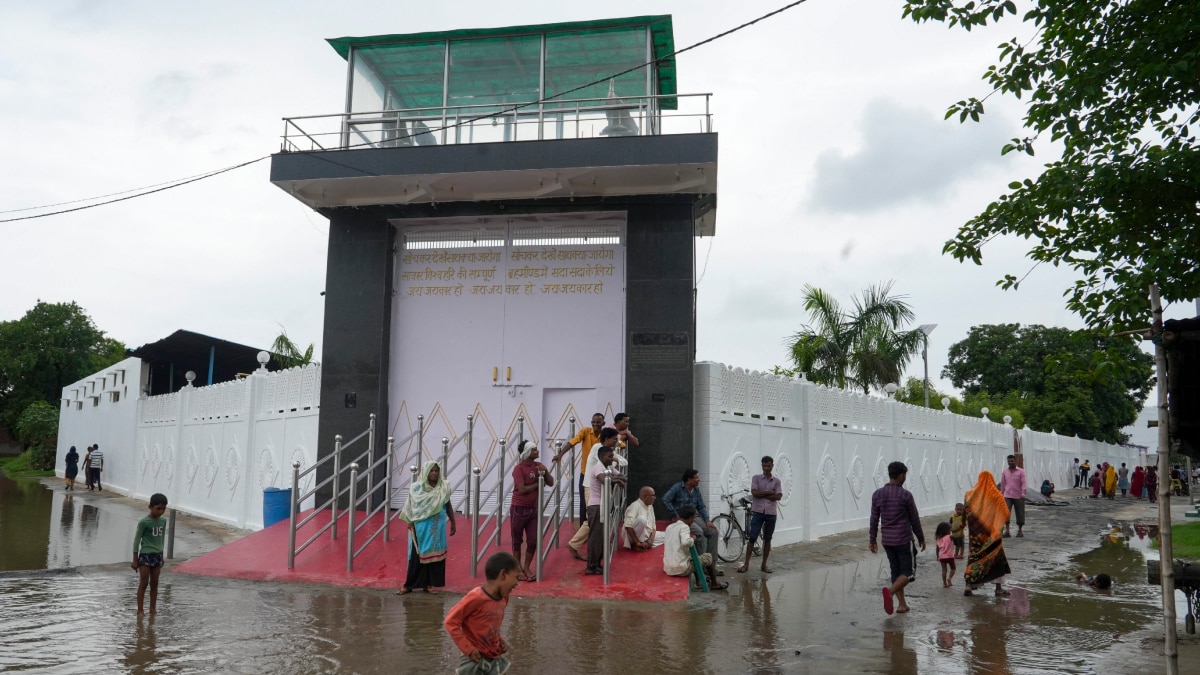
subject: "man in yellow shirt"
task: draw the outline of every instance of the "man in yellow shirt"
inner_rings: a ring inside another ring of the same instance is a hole
[[[586,520],[586,505],[584,473],[592,447],[600,442],[599,436],[605,421],[605,416],[601,413],[595,413],[591,419],[591,427],[582,429],[562,447],[561,451],[553,456],[552,461],[557,463],[575,444],[580,444],[581,450],[581,459],[579,465],[579,479],[580,521],[581,526]]]

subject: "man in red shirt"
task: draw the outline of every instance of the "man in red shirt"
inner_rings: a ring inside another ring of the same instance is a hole
[[[519,581],[536,581],[533,571],[532,563],[536,552],[537,531],[538,479],[541,475],[547,488],[555,484],[553,477],[542,463],[536,461],[540,455],[538,449],[533,441],[525,440],[520,448],[520,461],[514,468],[512,474],[514,489],[510,505],[510,519],[513,554],[520,562],[522,543],[525,542],[525,551],[524,562],[520,569]]]

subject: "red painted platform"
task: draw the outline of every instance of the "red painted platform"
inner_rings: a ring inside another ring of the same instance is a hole
[[[400,588],[406,576],[408,545],[406,525],[393,519],[389,543],[380,534],[354,561],[354,572],[346,572],[346,516],[339,518],[339,538],[333,541],[327,532],[295,558],[295,569],[287,569],[288,521],[284,521],[174,567],[176,572],[205,576],[377,588]],[[540,581],[522,583],[513,593],[518,596],[651,601],[682,601],[688,597],[690,580],[663,574],[661,546],[646,552],[616,550],[611,564],[610,585],[603,585],[603,575],[584,575],[585,563],[574,559],[566,547],[574,529],[570,523],[562,523],[559,548],[552,550],[544,564]],[[471,575],[470,538],[466,518],[458,517],[458,534],[449,538],[445,592],[465,593],[484,581],[483,562],[493,552],[511,549],[510,531],[505,521],[502,546],[492,545],[481,559],[475,579]],[[320,514],[297,533],[297,544],[303,543],[329,520]],[[383,514],[377,514],[356,536],[356,548],[379,527]],[[355,516],[361,522],[364,512]]]

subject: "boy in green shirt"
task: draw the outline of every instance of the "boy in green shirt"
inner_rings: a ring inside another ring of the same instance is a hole
[[[138,522],[133,543],[133,560],[130,566],[139,572],[140,578],[137,593],[137,615],[144,616],[143,603],[146,587],[150,586],[150,613],[155,615],[159,575],[163,565],[163,556],[166,522],[162,517],[166,509],[168,501],[164,494],[156,493],[149,498],[149,515]]]

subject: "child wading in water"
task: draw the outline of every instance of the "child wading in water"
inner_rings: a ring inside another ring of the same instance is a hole
[[[166,522],[162,517],[166,509],[168,500],[162,493],[155,493],[149,499],[149,515],[138,522],[133,543],[133,560],[130,567],[138,571],[140,578],[137,593],[137,612],[139,616],[144,615],[144,596],[148,585],[150,589],[150,613],[155,615],[159,577],[163,564],[163,556]]]
[[[963,559],[964,555],[964,538],[965,520],[964,505],[958,502],[955,507],[955,511],[950,518],[950,534],[951,540],[954,546],[954,553],[953,557],[956,559]]]
[[[952,587],[952,580],[956,570],[955,557],[955,546],[951,537],[951,525],[947,522],[938,523],[935,533],[935,537],[938,559],[941,565],[943,588]]]
[[[462,653],[456,673],[460,675],[501,675],[509,669],[510,663],[503,655],[509,647],[501,635],[501,628],[510,593],[517,586],[520,567],[518,560],[511,553],[501,552],[490,556],[485,565],[486,584],[471,590],[450,611],[443,622],[445,628]]]

